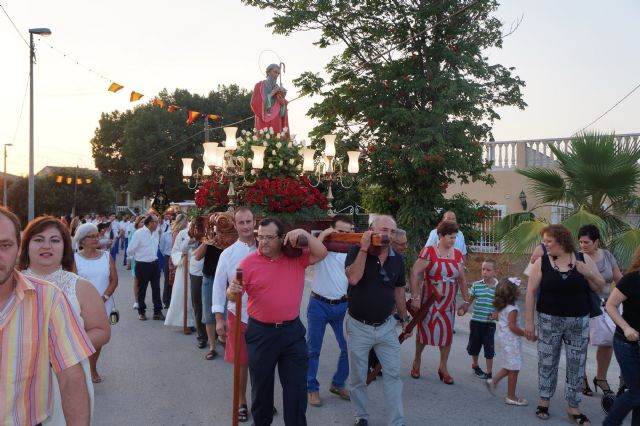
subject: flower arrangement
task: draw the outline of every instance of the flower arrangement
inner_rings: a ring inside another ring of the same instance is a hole
[[[228,186],[228,182],[226,178],[223,178],[221,183],[216,181],[219,180],[219,176],[213,175],[211,179],[207,179],[201,186],[196,189],[194,199],[197,208],[200,209],[202,214],[226,209],[229,200],[227,196]]]
[[[327,199],[318,189],[312,186],[305,176],[298,179],[286,178],[264,179],[256,181],[255,185],[247,187],[244,197],[245,204],[250,207],[258,214],[275,214],[288,216],[292,219],[308,218],[320,216],[327,207]],[[303,214],[291,215],[298,212]]]
[[[301,176],[302,162],[299,145],[286,135],[287,129],[277,135],[271,128],[250,131],[242,130],[237,140],[238,144],[235,155],[246,159],[244,169],[246,183],[243,188],[236,188],[238,195],[238,204],[250,207],[256,215],[264,215],[275,214],[285,221],[305,220],[324,216],[327,205],[327,199],[317,188],[313,187],[307,177]],[[227,196],[228,184],[226,178],[219,184],[219,176],[214,175],[197,189],[195,195],[195,203],[202,213],[226,209],[229,201]],[[251,166],[252,146],[265,146],[263,169],[253,170]]]
[[[264,165],[261,170],[255,171],[251,168],[251,162],[247,161],[245,165],[245,177],[249,180],[262,179],[266,178],[273,179],[277,177],[286,178],[297,178],[302,170],[302,160],[300,152],[300,145],[287,135],[288,129],[285,127],[281,133],[274,133],[273,128],[265,128],[260,130],[254,129],[252,131],[244,130],[240,130],[240,136],[237,141],[238,147],[236,154],[247,159],[253,157],[251,146],[261,146],[265,147],[264,158]]]

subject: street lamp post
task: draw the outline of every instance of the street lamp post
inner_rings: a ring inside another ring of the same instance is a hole
[[[6,179],[7,173],[6,174],[7,153],[7,148],[8,146],[12,146],[12,143],[6,143],[8,144],[4,144],[4,159],[3,180],[3,205],[6,209],[7,205],[7,183]]]
[[[33,96],[34,90],[33,65],[35,62],[35,58],[34,35],[47,36],[51,35],[51,30],[47,28],[34,28],[29,29],[30,39],[30,75],[29,79],[30,83],[30,126],[29,149],[29,165],[28,188],[28,219],[29,221],[33,220],[35,215],[34,200],[34,107]]]

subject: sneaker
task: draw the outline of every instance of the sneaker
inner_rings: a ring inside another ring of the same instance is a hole
[[[485,378],[484,376],[485,381],[487,379],[492,379],[492,374],[491,372],[487,372],[486,374],[485,372]]]
[[[160,320],[164,321],[165,320],[165,316],[160,312],[158,313],[154,313],[153,317],[153,320]]]
[[[522,406],[526,406],[528,405],[528,401],[527,400],[523,398],[519,398],[515,400],[505,397],[505,403],[509,405]]]
[[[358,426],[368,426],[368,421],[365,419],[361,419],[363,418],[356,420],[355,424],[353,425]]]
[[[308,404],[314,407],[318,407],[322,406],[322,403],[319,396],[319,392],[315,391],[311,392],[308,392]]]
[[[138,303],[134,303],[133,305],[133,309],[136,310],[139,308],[139,304]]]
[[[487,377],[485,377],[485,373],[478,365],[472,368],[473,373],[476,377],[487,380]]]

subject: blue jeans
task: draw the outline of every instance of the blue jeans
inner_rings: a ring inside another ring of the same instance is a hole
[[[330,324],[333,330],[340,349],[340,354],[337,365],[337,369],[333,376],[332,385],[339,388],[344,388],[346,380],[349,374],[348,355],[347,344],[343,332],[343,323],[348,304],[346,302],[335,305],[331,305],[311,297],[309,301],[307,312],[307,338],[309,365],[307,376],[307,384],[308,392],[319,391],[319,383],[316,377],[317,375],[320,354],[324,336],[326,325]]]
[[[214,278],[203,274],[202,291],[202,322],[205,324],[216,324],[214,315],[212,312],[212,296],[213,282]]]
[[[615,336],[613,342],[613,346],[616,358],[619,364],[624,381],[628,389],[620,397],[616,398],[615,402],[604,421],[602,425],[621,425],[629,412],[632,411],[632,426],[640,426],[640,348],[637,342],[633,343],[629,343]]]

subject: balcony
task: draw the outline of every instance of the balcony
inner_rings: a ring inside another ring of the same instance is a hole
[[[494,162],[491,171],[510,170],[517,168],[538,167],[555,167],[556,158],[549,147],[553,146],[558,148],[562,151],[567,151],[570,145],[570,137],[565,138],[541,139],[528,140],[495,142],[490,142],[483,144],[483,159]],[[616,143],[623,145],[629,143],[640,143],[640,133],[632,133],[630,134],[620,134],[615,136]]]

